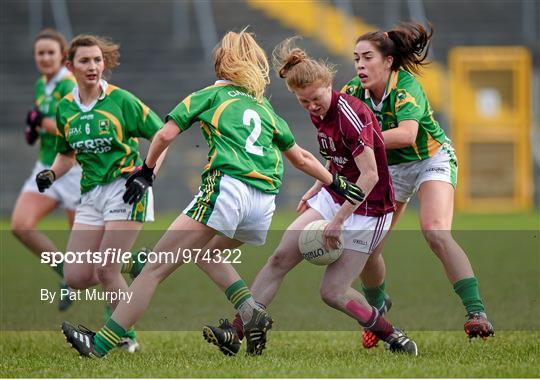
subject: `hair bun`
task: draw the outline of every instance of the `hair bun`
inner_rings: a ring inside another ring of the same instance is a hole
[[[293,50],[287,58],[282,67],[279,71],[279,74],[280,78],[286,78],[287,75],[290,70],[295,66],[306,59],[307,57],[305,53],[301,50],[297,48]]]

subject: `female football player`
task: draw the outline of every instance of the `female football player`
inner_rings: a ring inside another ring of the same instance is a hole
[[[354,59],[357,75],[341,91],[358,98],[368,105],[376,115],[382,128],[390,171],[394,185],[397,207],[392,226],[403,213],[412,195],[417,191],[420,204],[420,223],[423,234],[430,247],[442,263],[448,278],[465,307],[468,316],[464,328],[469,337],[479,336],[485,338],[493,334],[494,330],[485,313],[485,309],[479,293],[478,282],[466,254],[453,238],[451,233],[455,187],[457,182],[457,160],[451,142],[433,116],[433,112],[425,93],[413,74],[419,74],[427,56],[432,35],[421,24],[407,23],[387,32],[377,31],[364,34],[358,38],[354,51]],[[384,283],[385,267],[381,254],[376,254],[371,257],[362,276],[363,283],[370,295],[370,303],[381,305],[384,299]],[[364,333],[364,344],[368,347],[377,342]]]
[[[32,145],[39,139],[40,144],[39,157],[35,164],[31,175],[26,181],[16,202],[11,219],[11,229],[15,236],[38,257],[43,252],[57,252],[56,246],[46,235],[36,229],[36,225],[39,221],[58,207],[63,207],[66,211],[70,229],[73,223],[75,209],[80,198],[79,184],[82,171],[78,165],[72,167],[65,176],[43,194],[39,192],[35,182],[35,177],[37,173],[51,166],[56,155],[55,141],[56,129],[56,122],[55,117],[57,106],[60,100],[71,91],[75,84],[74,78],[64,65],[67,51],[67,44],[63,36],[58,31],[51,29],[45,29],[36,36],[33,49],[36,66],[41,75],[35,85],[35,107],[27,113],[25,136],[27,144]],[[69,297],[62,297],[59,304],[59,310],[65,310],[72,302]],[[52,268],[61,278],[61,288],[66,288],[63,278],[63,264]]]
[[[110,84],[101,77],[105,69],[114,69],[119,63],[119,46],[104,38],[91,35],[79,35],[72,40],[68,51],[67,66],[76,79],[77,86],[59,103],[57,113],[57,155],[51,168],[43,170],[36,175],[37,186],[42,193],[70,170],[77,161],[83,169],[80,184],[82,194],[80,203],[76,210],[74,222],[66,252],[106,252],[108,248],[121,252],[130,251],[144,222],[153,220],[153,199],[151,190],[132,206],[124,202],[123,197],[127,177],[141,162],[137,137],[151,139],[162,126],[159,117],[137,98],[127,91]],[[64,268],[64,279],[71,288],[84,289],[100,283],[106,292],[127,291],[127,285],[120,272],[122,264],[121,260],[108,260],[105,265],[88,259],[81,263],[65,263]],[[128,351],[132,352],[138,347],[133,330],[121,335]],[[117,301],[112,301],[110,306],[115,309]]]
[[[275,296],[286,274],[303,260],[298,245],[299,235],[306,225],[316,220],[325,219],[329,221],[323,235],[327,246],[335,249],[340,243],[340,237],[343,232],[343,252],[339,259],[326,268],[320,288],[321,297],[326,304],[348,315],[385,342],[390,350],[417,355],[417,345],[400,330],[396,329],[382,317],[378,309],[369,305],[363,295],[352,288],[352,282],[358,277],[371,253],[377,248],[390,226],[394,209],[393,189],[389,174],[381,131],[375,117],[366,105],[354,97],[338,93],[331,88],[334,72],[332,65],[311,58],[301,49],[294,47],[294,39],[287,39],[274,50],[274,67],[279,76],[285,79],[288,88],[297,98],[301,106],[307,110],[316,129],[321,153],[327,160],[327,167],[331,173],[342,175],[359,186],[366,198],[358,205],[351,204],[333,190],[319,181],[301,198],[298,209],[301,214],[288,228],[276,250],[256,277],[251,289],[255,300],[261,305],[268,306]],[[243,332],[237,318],[233,324],[224,323],[218,327],[208,326],[215,338],[213,342],[224,352],[234,346],[224,331],[241,339]]]
[[[353,201],[361,198],[356,186],[327,171],[314,156],[297,145],[285,121],[277,115],[263,94],[268,82],[269,67],[266,56],[251,34],[243,31],[239,33],[230,32],[225,35],[214,54],[214,64],[217,80],[215,84],[193,93],[187,97],[168,114],[166,124],[152,141],[147,158],[141,169],[133,174],[128,181],[125,199],[130,202],[137,201],[153,183],[153,173],[158,157],[180,133],[185,132],[195,121],[200,123],[202,132],[209,146],[208,162],[204,169],[199,193],[172,224],[154,248],[155,253],[181,250],[195,253],[221,234],[227,238],[259,245],[264,243],[274,210],[274,199],[282,183],[283,165],[281,152],[299,169],[327,184],[339,194]],[[114,347],[122,336],[144,313],[158,285],[182,264],[181,260],[177,262],[148,263],[129,289],[134,294],[131,303],[121,302],[106,325],[95,334],[85,329],[78,329],[65,321],[62,328],[67,339],[81,355],[101,357]],[[246,332],[248,354],[260,354],[265,346],[266,334],[273,322],[268,314],[256,305],[249,289],[232,266],[221,261],[219,257],[211,264],[216,271],[207,271],[239,312]]]

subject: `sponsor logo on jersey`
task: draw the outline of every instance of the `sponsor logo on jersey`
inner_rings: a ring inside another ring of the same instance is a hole
[[[106,138],[102,138],[88,139],[71,143],[70,144],[73,149],[78,153],[92,153],[96,154],[105,153],[111,151],[112,145],[113,137],[108,137]]]
[[[70,127],[68,131],[68,138],[72,136],[76,136],[82,134],[82,126],[77,126],[79,127]]]
[[[109,120],[107,119],[103,119],[98,121],[99,129],[99,134],[101,135],[105,135],[110,133],[109,125],[110,127]]]
[[[82,115],[80,118],[80,120],[93,120],[94,118],[94,114],[90,113],[89,113]]]

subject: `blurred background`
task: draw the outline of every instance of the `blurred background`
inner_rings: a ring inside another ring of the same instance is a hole
[[[440,123],[454,141],[460,161],[460,174],[457,198],[458,209],[465,211],[526,211],[539,205],[538,185],[540,168],[539,115],[540,3],[532,0],[496,1],[405,0],[263,1],[258,0],[218,1],[72,1],[2,0],[1,5],[0,78],[1,216],[8,217],[15,200],[37,157],[37,146],[29,147],[24,143],[23,130],[26,113],[32,106],[34,82],[38,77],[32,54],[33,38],[43,27],[55,27],[69,39],[82,32],[108,36],[121,45],[121,66],[113,72],[110,82],[134,93],[162,117],[191,92],[211,84],[215,80],[211,58],[212,50],[223,34],[230,30],[239,31],[247,25],[268,53],[284,38],[299,34],[305,38],[299,43],[314,57],[325,58],[339,65],[334,87],[339,89],[355,75],[352,59],[355,37],[369,30],[390,28],[401,20],[417,20],[425,24],[431,22],[435,29],[431,55],[432,63],[421,78]],[[178,138],[171,150],[155,185],[157,211],[180,212],[191,199],[199,184],[201,168],[206,162],[206,144],[195,124],[192,129]],[[273,74],[267,94],[277,111],[289,124],[299,143],[313,152],[317,152],[315,134],[307,114],[287,91],[283,82]],[[311,183],[310,179],[287,166],[283,188],[278,198],[278,207],[292,208]]]

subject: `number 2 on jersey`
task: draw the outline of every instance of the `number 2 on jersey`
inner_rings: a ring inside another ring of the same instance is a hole
[[[260,117],[257,112],[251,109],[247,109],[243,115],[243,124],[249,127],[251,124],[252,119],[254,123],[254,128],[250,135],[247,137],[245,148],[247,152],[251,153],[256,155],[263,156],[263,150],[262,146],[256,146],[255,143],[261,133],[261,121]]]

